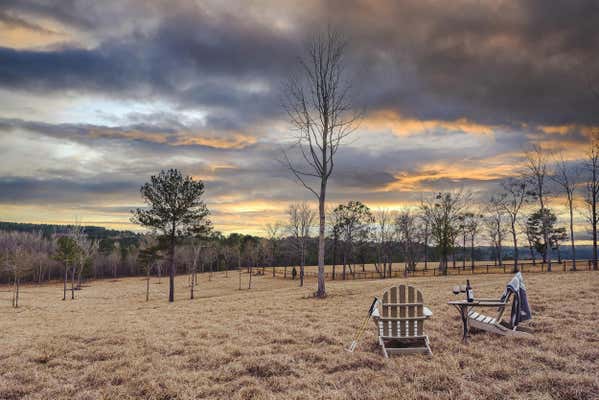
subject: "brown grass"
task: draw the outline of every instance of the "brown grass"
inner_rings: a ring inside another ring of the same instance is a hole
[[[309,281],[306,288],[295,287],[296,282],[254,276],[255,289],[239,291],[237,274],[217,275],[211,283],[203,276],[194,301],[187,300],[186,277],[178,277],[177,300],[173,305],[166,302],[167,284],[152,284],[152,301],[144,302],[144,281],[138,278],[93,282],[77,294],[78,300],[62,302],[61,286],[24,287],[21,309],[11,310],[8,292],[0,292],[0,399],[122,399],[133,398],[158,399],[384,399],[599,399],[599,274],[591,272],[539,274],[526,276],[534,318],[531,325],[537,332],[531,339],[508,339],[482,333],[473,335],[470,346],[459,343],[460,325],[456,311],[445,304],[454,297],[450,289],[464,277],[418,278],[406,280],[420,287],[435,316],[425,326],[435,356],[397,356],[386,361],[380,354],[372,324],[353,355],[344,351],[373,298],[386,287],[405,280],[330,282],[326,301],[310,298],[314,283]],[[470,277],[477,295],[498,296],[509,275],[486,275]]]

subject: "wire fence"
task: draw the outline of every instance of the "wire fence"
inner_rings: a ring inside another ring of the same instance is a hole
[[[356,270],[361,266],[353,266],[350,271],[348,267],[344,273],[341,266],[337,266],[336,271],[329,270],[324,273],[325,280],[347,280],[416,277],[459,275],[496,274],[504,274],[513,273],[518,271],[526,273],[540,273],[549,272],[549,263],[526,261],[519,261],[516,269],[514,263],[509,262],[485,264],[467,265],[449,265],[445,272],[434,266],[423,268],[409,269],[404,265],[396,264],[391,267],[391,272],[383,273],[382,268],[378,271],[374,270],[364,271]],[[551,261],[551,270],[565,272],[588,271],[593,269],[593,260],[576,260],[576,269],[573,268],[574,264],[571,260]],[[299,279],[300,268],[296,267],[296,277],[291,274],[292,267],[262,267],[261,273],[284,279]],[[306,271],[303,279],[316,279],[319,273],[312,271]],[[332,269],[328,265],[326,269]]]

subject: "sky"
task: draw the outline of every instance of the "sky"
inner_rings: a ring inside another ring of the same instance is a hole
[[[426,0],[352,1],[153,1],[1,0],[0,11],[0,220],[22,222],[81,223],[123,229],[137,229],[129,221],[131,208],[143,205],[138,188],[153,175],[166,168],[176,168],[205,182],[205,198],[218,231],[262,234],[265,224],[283,219],[289,202],[305,200],[316,204],[314,196],[298,184],[282,162],[281,153],[293,142],[293,132],[282,104],[284,82],[299,69],[298,60],[314,35],[331,27],[345,35],[348,45],[344,61],[354,106],[364,112],[358,128],[338,152],[328,192],[329,205],[358,199],[374,209],[415,207],[422,198],[440,190],[463,188],[482,200],[496,190],[501,180],[521,172],[524,151],[534,145],[563,156],[572,165],[580,163],[599,124],[599,101],[589,88],[599,86],[599,4],[595,1],[432,1]],[[563,207],[563,199],[556,195],[551,199],[553,208]]]

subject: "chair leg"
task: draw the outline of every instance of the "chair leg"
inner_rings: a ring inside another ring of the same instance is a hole
[[[386,350],[384,342],[380,336],[379,339],[379,343],[381,346],[383,354],[385,358],[389,358]]]
[[[426,347],[428,351],[428,355],[432,356],[433,354],[430,348],[429,340],[427,336],[425,339],[425,341]]]

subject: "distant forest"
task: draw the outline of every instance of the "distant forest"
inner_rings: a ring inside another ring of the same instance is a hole
[[[0,268],[0,283],[10,283],[16,275],[19,281],[39,282],[64,278],[65,269],[60,247],[60,237],[71,237],[76,239],[78,249],[74,256],[71,273],[79,283],[87,279],[145,275],[151,271],[160,277],[167,268],[166,249],[153,237],[129,231],[114,230],[93,226],[59,225],[0,222],[0,258],[21,251],[13,264],[3,262],[3,266],[18,266],[12,269]],[[226,236],[216,232],[198,242],[192,238],[185,238],[178,241],[175,262],[177,273],[230,270],[263,266],[272,267],[298,266],[301,272],[301,265],[316,265],[318,254],[318,238],[308,236],[302,237],[287,230],[280,230],[278,234],[271,233],[264,237],[233,233]],[[381,243],[370,236],[348,242],[335,237],[334,232],[326,238],[326,264],[344,265],[377,264],[400,269],[409,268],[410,260],[414,262],[428,259],[432,267],[439,264],[439,249],[418,240],[408,243],[400,237],[390,238],[381,248]],[[498,263],[497,248],[492,246],[463,247],[455,245],[449,259],[458,263],[463,259],[486,260]],[[590,259],[592,255],[592,246],[577,246],[577,259]],[[513,260],[513,248],[503,247],[501,260]],[[529,249],[522,247],[520,251],[520,259],[531,259]],[[569,248],[565,245],[562,249],[562,258],[570,258]],[[19,242],[21,247],[15,247]]]
[[[8,231],[27,232],[31,233],[36,232],[40,232],[45,237],[49,237],[54,234],[66,234],[70,232],[72,225],[39,224],[6,222],[0,221],[0,231]],[[96,226],[84,226],[83,229],[84,233],[91,239],[99,240],[113,238],[135,238],[140,235],[130,231],[124,231],[114,230]]]
[[[113,243],[117,242],[128,247],[132,246],[137,247],[143,235],[128,230],[115,230],[97,226],[82,226],[83,231],[89,239],[106,243]],[[6,222],[0,221],[0,231],[33,232],[38,232],[48,239],[54,234],[68,234],[73,225],[38,224]],[[317,265],[317,238],[306,238],[306,265]],[[476,246],[474,250],[474,260],[492,260],[496,257],[496,249],[492,246]],[[374,248],[369,251],[365,249],[359,257],[358,263],[377,263],[377,255]],[[576,247],[578,259],[592,259],[592,245],[580,245]],[[390,253],[394,254],[393,262],[403,262],[401,243],[395,243],[395,249]],[[282,251],[275,263],[279,266],[291,265],[295,262],[286,260],[287,256]],[[253,241],[257,241],[262,238],[258,236],[233,233],[229,236]],[[503,247],[502,252],[504,261],[513,259],[513,248]],[[528,247],[519,247],[520,258],[524,260],[531,260]],[[431,262],[439,261],[435,251],[435,246],[429,246],[429,257]],[[564,259],[571,258],[570,249],[564,245],[561,251]],[[456,260],[462,260],[461,249],[456,248]],[[215,240],[226,241],[226,238],[217,234]],[[423,244],[418,244],[421,254],[424,250]],[[328,260],[333,255],[328,255],[327,264],[332,264],[332,260]],[[328,238],[327,245],[332,246],[332,239]],[[286,238],[280,238],[284,242]]]

